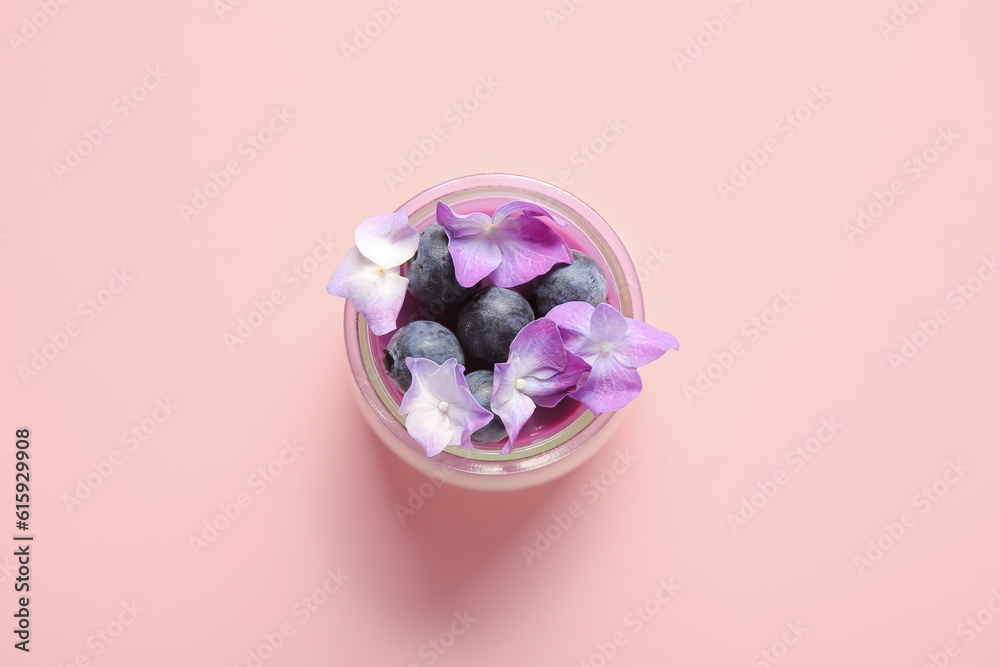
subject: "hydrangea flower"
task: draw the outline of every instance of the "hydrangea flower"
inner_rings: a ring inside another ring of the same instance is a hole
[[[558,327],[554,321],[543,318],[530,323],[519,332],[512,343],[507,362],[496,364],[494,374],[494,385],[491,407],[504,423],[509,439],[501,450],[501,454],[509,454],[522,428],[534,412],[536,405],[544,407],[554,407],[571,391],[575,389],[583,373],[590,370],[590,364],[566,350]]]
[[[490,423],[494,416],[492,412],[481,407],[471,393],[464,375],[464,367],[452,357],[440,365],[429,359],[407,357],[405,362],[412,375],[413,381],[403,398],[398,412],[406,417],[405,426],[409,434],[423,446],[428,456],[437,455],[448,446],[462,446],[468,449],[473,449],[470,437],[472,433]]]
[[[546,272],[558,263],[572,263],[573,258],[568,246],[557,233],[540,219],[551,216],[541,208],[529,203],[518,201],[509,202],[498,207],[492,217],[479,212],[462,215],[456,214],[446,203],[438,201],[437,221],[445,230],[449,239],[449,249],[455,265],[457,281],[464,287],[471,287],[489,275],[495,285],[508,288],[523,284]]]
[[[397,329],[396,322],[407,291],[408,280],[400,274],[399,267],[415,254],[419,243],[419,232],[409,225],[407,212],[403,210],[393,214],[374,216],[363,221],[355,231],[356,246],[349,249],[346,256],[336,268],[326,288],[329,294],[346,298],[364,318],[375,335],[383,335]]]
[[[669,350],[679,349],[679,343],[673,336],[648,324],[624,317],[618,310],[605,302],[596,307],[584,302],[569,302],[555,307],[545,317],[557,324],[567,350],[591,364],[591,370],[582,377],[579,387],[568,395],[583,403],[596,414],[620,409],[630,403],[641,392],[642,384],[637,369],[657,359]]]

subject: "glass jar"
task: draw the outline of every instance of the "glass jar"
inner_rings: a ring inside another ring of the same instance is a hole
[[[360,411],[383,442],[402,459],[424,473],[461,487],[486,490],[511,490],[535,485],[565,474],[591,457],[609,438],[618,420],[617,411],[596,416],[580,404],[567,397],[556,409],[535,411],[539,422],[529,423],[510,455],[500,455],[498,447],[478,446],[474,451],[451,446],[433,458],[427,457],[422,447],[407,433],[399,408],[402,395],[387,378],[383,364],[383,348],[392,334],[380,338],[371,333],[363,317],[347,302],[344,319],[346,351]],[[608,284],[608,302],[630,318],[643,321],[644,313],[639,279],[631,259],[620,239],[596,212],[574,196],[553,185],[529,177],[501,174],[479,174],[455,179],[425,190],[399,208],[408,212],[410,225],[420,230],[436,222],[436,204],[441,199],[460,214],[481,211],[491,214],[500,204],[519,199],[542,207],[555,219],[568,223],[568,227],[554,227],[569,245],[590,255],[604,271]],[[402,326],[412,319],[429,319],[440,312],[419,304],[417,309],[404,307],[397,324]]]

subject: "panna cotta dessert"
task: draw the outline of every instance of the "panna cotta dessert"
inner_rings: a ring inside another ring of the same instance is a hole
[[[642,297],[637,274],[621,241],[592,209],[557,187],[526,177],[491,174],[460,178],[429,189],[390,214],[372,216],[356,226],[355,242],[330,278],[328,293],[345,298],[345,343],[362,413],[382,440],[402,458],[431,476],[463,487],[498,490],[520,488],[558,477],[589,458],[610,435],[613,418],[639,395],[642,387],[638,369],[679,347],[675,337],[643,321]]]

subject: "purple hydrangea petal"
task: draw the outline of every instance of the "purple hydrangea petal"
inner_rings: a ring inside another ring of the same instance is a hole
[[[570,264],[573,260],[570,249],[557,232],[537,218],[523,215],[515,218],[508,216],[493,230],[492,237],[501,251],[501,260],[498,267],[490,276],[494,283],[501,287],[512,287],[524,284],[548,271],[555,265],[561,263]]]
[[[535,408],[535,403],[514,386],[517,380],[515,364],[497,364],[495,369],[493,398],[491,402],[491,410],[500,417],[506,428],[509,440],[510,447],[506,453],[510,452],[521,430],[533,413]]]
[[[612,353],[618,362],[625,366],[636,368],[647,364],[657,359],[670,350],[679,350],[679,343],[674,336],[646,323],[635,320],[628,319],[628,330],[624,337],[614,344]]]
[[[628,321],[616,308],[606,303],[602,303],[597,306],[592,314],[589,337],[593,342],[603,344],[615,344],[624,337],[628,330]]]
[[[567,227],[568,223],[557,219],[545,210],[540,207],[530,203],[521,201],[512,201],[498,207],[493,215],[493,220],[494,224],[501,224],[506,218],[516,214],[521,213],[535,217],[547,217],[555,222],[561,227]]]
[[[637,370],[619,364],[610,353],[609,355],[600,355],[578,389],[569,395],[584,404],[596,415],[623,408],[638,396],[643,386]]]
[[[405,364],[411,373],[412,379],[411,386],[404,394],[399,409],[401,414],[405,415],[417,407],[420,402],[424,400],[429,390],[426,386],[426,378],[436,370],[437,364],[430,359],[406,357]]]
[[[544,379],[531,376],[523,378],[525,382],[525,388],[521,392],[533,399],[536,405],[543,407],[554,407],[569,393],[576,389],[583,375],[591,370],[591,365],[576,355],[568,353],[566,366],[553,376]]]
[[[491,224],[491,217],[481,212],[476,212],[462,215],[455,213],[451,207],[439,200],[436,210],[437,223],[444,227],[450,239],[477,235],[485,232],[486,228]]]
[[[510,400],[513,392],[515,391],[514,387],[517,377],[518,360],[515,352],[509,358],[508,362],[494,364],[493,390],[490,403],[505,402]]]
[[[362,222],[355,231],[355,239],[357,247],[361,254],[377,266],[385,269],[400,266],[415,254],[419,243],[419,232],[408,224],[408,214],[404,209],[393,214],[373,216]]]
[[[541,218],[550,217],[549,213],[537,205],[522,201],[512,201],[504,204],[497,208],[493,214],[492,219],[492,223],[498,225],[502,225],[508,218],[519,214],[524,216]]]
[[[572,332],[589,336],[592,317],[595,309],[593,305],[579,300],[558,305],[553,308],[545,317],[552,320],[559,326],[561,333]]]
[[[469,440],[471,434],[489,424],[494,416],[492,412],[479,405],[466,386],[463,393],[468,395],[460,401],[451,403],[448,413],[453,423],[462,428],[461,439],[456,444],[461,445],[463,441]]]
[[[488,231],[492,220],[485,214],[476,212],[465,215],[456,214],[446,203],[438,201],[436,214],[438,223],[444,228],[449,239],[449,251],[454,262],[457,282],[464,287],[472,287],[496,269],[501,264],[501,251]]]
[[[599,344],[595,344],[590,338],[591,322],[595,307],[585,302],[570,302],[556,306],[544,317],[553,321],[558,325],[565,347],[568,351],[592,363],[601,349]]]
[[[396,329],[396,322],[405,297],[408,284],[407,279],[400,276],[398,267],[382,270],[371,261],[363,256],[357,247],[352,247],[335,270],[326,288],[330,294],[347,298],[357,311],[364,316],[371,330],[377,335],[383,335]]]
[[[459,284],[465,287],[472,287],[491,273],[502,263],[501,250],[493,240],[484,234],[455,238],[450,237],[449,248],[455,267],[456,278]]]
[[[523,377],[536,374],[542,371],[549,371],[548,376],[552,375],[563,368],[566,363],[566,351],[556,323],[551,320],[543,318],[529,323],[518,333],[511,344],[510,351],[516,353],[519,359],[519,377]]]
[[[439,365],[431,360],[407,357],[406,362],[412,373],[414,366],[419,367],[424,374],[424,381],[428,389],[439,401],[458,402],[462,399],[462,388],[468,388],[464,375],[464,367],[454,358],[447,359]]]

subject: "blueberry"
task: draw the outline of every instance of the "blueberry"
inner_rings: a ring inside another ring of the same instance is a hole
[[[442,325],[433,321],[419,320],[404,326],[396,331],[390,340],[388,348],[384,350],[384,365],[388,376],[399,390],[404,392],[410,387],[412,380],[411,372],[405,363],[407,357],[426,358],[440,364],[450,358],[456,358],[459,364],[465,365],[465,357],[458,340],[452,332]]]
[[[559,264],[552,268],[549,272],[533,281],[531,301],[537,317],[543,317],[553,308],[564,303],[575,301],[583,301],[595,306],[606,301],[608,291],[607,282],[602,270],[592,258],[579,250],[572,250],[574,260],[572,264]]]
[[[478,370],[465,375],[470,391],[481,407],[489,410],[492,396],[494,372],[490,370]],[[499,442],[507,437],[505,426],[499,416],[494,415],[493,421],[471,434],[471,441],[476,444],[493,444]]]
[[[511,343],[519,331],[535,318],[531,306],[525,298],[516,292],[508,289],[493,286],[476,293],[463,308],[458,317],[457,334],[464,347],[471,355],[489,362],[502,362],[506,361]]]
[[[444,228],[437,223],[426,228],[420,233],[417,254],[405,263],[405,274],[409,281],[409,290],[412,295],[423,303],[439,309],[455,308],[464,304],[472,293],[474,288],[464,288],[457,282],[454,264],[448,248],[448,238]]]

